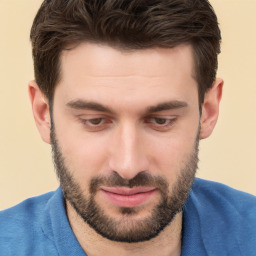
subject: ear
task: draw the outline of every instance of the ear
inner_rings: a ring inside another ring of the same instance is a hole
[[[200,135],[200,139],[202,139],[206,138],[210,136],[216,124],[218,118],[220,101],[222,96],[223,80],[221,79],[216,79],[213,84],[211,88],[205,95],[204,102],[202,106],[202,112],[200,121],[201,125]]]
[[[47,143],[50,144],[50,132],[51,124],[49,106],[48,102],[36,83],[35,81],[31,81],[28,85],[28,90],[33,112],[34,118],[38,129],[42,139]]]

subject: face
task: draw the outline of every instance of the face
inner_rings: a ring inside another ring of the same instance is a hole
[[[77,212],[96,232],[109,239],[117,241],[130,242],[144,241],[156,236],[171,222],[177,213],[181,211],[193,181],[197,165],[199,122],[200,122],[197,84],[193,75],[193,59],[192,48],[188,45],[182,45],[172,49],[152,49],[123,52],[110,47],[91,44],[82,44],[72,50],[64,51],[61,58],[61,80],[55,91],[52,118],[51,140],[56,168],[65,197]]]

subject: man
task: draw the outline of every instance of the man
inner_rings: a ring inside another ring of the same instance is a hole
[[[86,255],[90,256],[107,255],[186,255],[190,256],[211,255],[256,255],[256,198],[223,185],[194,178],[197,167],[199,140],[210,136],[218,117],[223,81],[216,78],[217,56],[220,51],[220,33],[216,16],[207,0],[71,0],[45,0],[40,8],[32,26],[31,35],[36,80],[29,83],[29,93],[36,124],[43,140],[52,146],[54,162],[60,183],[59,190],[26,201],[0,214],[0,255]]]

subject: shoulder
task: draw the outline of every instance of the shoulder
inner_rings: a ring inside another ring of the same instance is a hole
[[[241,214],[245,214],[248,215],[252,210],[254,213],[252,217],[256,218],[255,214],[256,208],[256,196],[247,193],[242,191],[237,190],[221,183],[196,178],[193,185],[192,190],[193,193],[200,201],[208,206],[211,205],[215,208],[220,206],[224,210],[232,209],[232,211],[237,211]]]
[[[36,244],[40,248],[38,241],[45,239],[42,230],[41,225],[41,221],[45,211],[46,206],[48,202],[54,194],[54,192],[50,192],[39,196],[30,198],[26,200],[15,206],[0,212],[0,251],[5,253],[5,255],[27,255],[22,253],[23,250],[27,252],[29,250]],[[19,251],[19,254],[16,253]]]
[[[24,201],[17,205],[2,211],[0,211],[1,232],[2,230],[3,225],[7,225],[11,226],[13,222],[14,223],[21,223],[25,224],[29,223],[33,225],[37,225],[36,224],[47,203],[54,193],[55,192],[48,192],[48,193],[38,196],[26,199]]]
[[[187,216],[192,218],[199,226],[204,246],[210,251],[219,252],[215,254],[220,256],[222,251],[224,255],[254,255],[256,248],[256,196],[237,190],[223,184],[216,182],[208,181],[196,178],[194,182],[185,208],[187,213]],[[196,227],[193,224],[191,230]]]

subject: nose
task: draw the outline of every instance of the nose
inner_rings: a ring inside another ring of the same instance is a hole
[[[134,125],[128,124],[118,128],[113,137],[111,142],[110,149],[109,168],[110,166],[111,170],[117,172],[122,178],[127,179],[131,179],[135,177],[139,173],[143,171],[147,171],[149,167],[147,152],[145,145],[145,141],[144,141],[142,133],[139,128]]]

